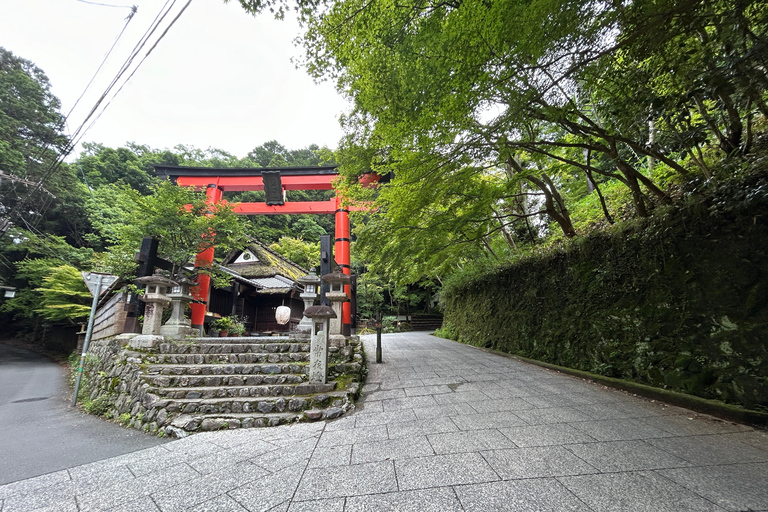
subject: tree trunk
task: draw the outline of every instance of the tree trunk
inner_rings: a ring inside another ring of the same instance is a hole
[[[615,222],[608,210],[607,205],[600,189],[597,183],[593,180],[592,175],[590,170],[586,170],[585,172],[587,175],[589,180],[593,185],[594,189],[597,194],[605,217],[609,224],[614,224]]]
[[[573,237],[577,235],[570,218],[567,209],[564,208],[564,204],[561,197],[552,184],[551,180],[547,176],[543,174],[543,180],[539,179],[532,175],[527,175],[525,178],[535,185],[544,193],[545,199],[545,211],[552,219],[556,221],[561,228],[566,237]],[[556,203],[562,208],[559,212]],[[550,190],[549,186],[553,187]]]

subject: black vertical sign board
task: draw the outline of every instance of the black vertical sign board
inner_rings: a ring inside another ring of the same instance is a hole
[[[334,262],[330,235],[322,235],[320,238],[320,250],[321,254],[320,275],[321,276],[328,274],[332,272],[332,266]],[[330,302],[326,297],[326,293],[330,291],[330,285],[323,282],[321,285],[321,297],[320,304],[323,305],[330,306]]]
[[[351,316],[351,328],[355,333],[358,326],[357,323],[357,303],[356,299],[357,291],[357,274],[351,274],[350,279],[351,279],[350,294]]]
[[[139,263],[136,276],[141,277],[152,275],[156,264],[159,240],[152,237],[143,237],[140,252],[136,255],[136,259]],[[138,317],[143,314],[144,307],[144,303],[138,299],[137,295],[131,294],[128,301],[125,306],[127,313],[123,331],[127,333],[139,332]]]

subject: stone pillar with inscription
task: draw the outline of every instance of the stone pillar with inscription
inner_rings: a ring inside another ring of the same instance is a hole
[[[337,317],[333,309],[327,306],[318,305],[320,306],[311,306],[304,311],[304,315],[312,321],[311,335],[309,375],[309,382],[325,384],[327,379],[329,335],[329,319]],[[323,330],[318,333],[316,328],[318,321],[323,321]]]

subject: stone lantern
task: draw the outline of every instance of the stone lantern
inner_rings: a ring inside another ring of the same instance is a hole
[[[172,301],[168,296],[168,289],[179,284],[161,275],[162,270],[157,270],[154,275],[139,278],[134,281],[135,284],[147,286],[144,295],[139,298],[146,303],[143,326],[141,335],[132,338],[130,344],[132,348],[153,348],[155,344],[163,340],[160,331],[163,311],[165,306]]]
[[[177,285],[173,287],[172,292],[167,296],[171,299],[172,307],[172,312],[168,321],[160,329],[160,334],[166,337],[178,339],[191,335],[198,334],[198,330],[191,328],[191,321],[185,317],[185,313],[186,305],[194,300],[190,291],[190,287],[198,284],[189,279],[185,276],[180,276],[177,280]]]
[[[343,303],[349,300],[348,296],[344,291],[344,286],[351,283],[351,277],[343,273],[341,267],[337,266],[332,273],[328,274],[322,276],[322,281],[330,286],[330,291],[326,293],[326,298],[330,300],[334,311],[336,313],[335,318],[331,321],[330,330],[332,335],[342,335],[342,311]]]
[[[319,287],[321,281],[320,277],[316,275],[314,267],[312,268],[307,275],[298,278],[297,281],[304,286],[304,292],[300,294],[300,298],[304,301],[305,311],[314,305],[314,301],[317,300]],[[304,314],[297,328],[298,333],[309,334],[312,330],[312,321]]]
[[[319,305],[309,307],[304,311],[304,315],[311,320],[311,340],[310,351],[309,382],[325,384],[327,378],[329,335],[329,319],[335,318],[336,314],[332,308],[327,306]],[[322,320],[324,325],[323,330],[319,335],[316,331],[316,320]]]

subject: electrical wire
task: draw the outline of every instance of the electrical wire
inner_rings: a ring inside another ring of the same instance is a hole
[[[137,7],[133,5],[131,14],[126,18],[126,22],[124,26],[108,51],[105,55],[104,58],[94,74],[64,119],[64,123],[68,119],[88,90],[99,73],[124,33],[137,11]]]
[[[76,0],[76,1],[87,4],[101,6],[109,7],[122,8],[131,8],[136,6],[134,6],[118,5],[95,2],[87,0]]]
[[[159,43],[165,36],[173,25],[180,17],[189,5],[191,4],[192,0],[188,0],[184,6],[163,32],[154,44],[147,52],[128,77],[121,85],[113,96],[87,128],[74,143],[75,146],[80,142],[87,131],[91,129],[118,94],[122,91],[123,87],[127,84],[142,64],[149,56]]]
[[[43,174],[35,188],[27,192],[25,199],[16,204],[8,216],[9,219],[25,205],[33,193],[37,192],[45,182],[60,166],[63,161],[91,128],[100,117],[141,65],[157,46],[191,3],[193,0],[189,0],[161,34],[141,60],[92,122],[86,128],[85,126],[114,87],[130,67],[135,58],[158,28],[175,4],[177,0],[167,0],[163,7],[155,18],[150,26],[134,48],[113,80],[99,98],[89,113],[70,139],[69,143],[63,148],[57,157]],[[0,226],[0,236],[4,235],[10,227],[10,223]],[[20,216],[24,222],[28,224],[25,219]]]
[[[176,2],[176,0],[167,0],[160,12],[140,40],[135,46],[127,60],[123,64],[117,74],[110,83],[94,105],[89,113],[72,136],[67,150],[67,154],[72,151],[77,144],[72,142],[80,133],[101,104],[109,94],[116,84],[130,67],[133,61],[152,35]],[[169,2],[172,4],[168,7]]]

